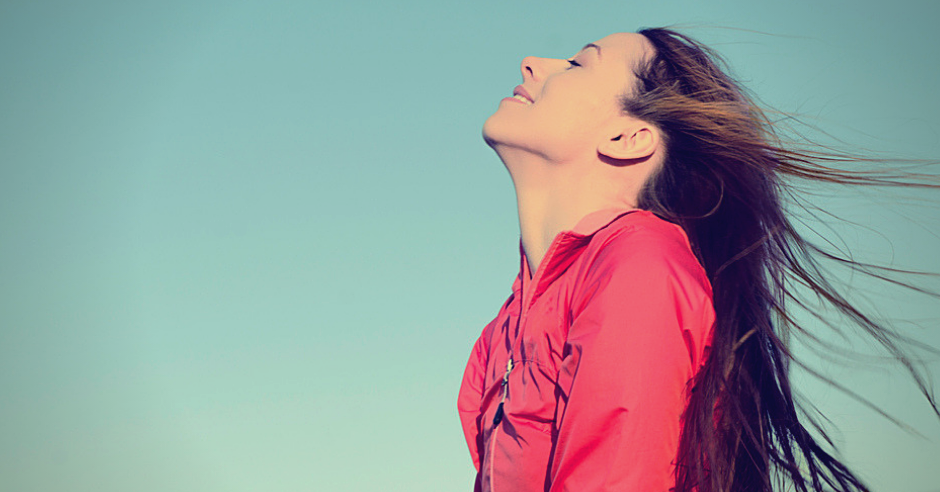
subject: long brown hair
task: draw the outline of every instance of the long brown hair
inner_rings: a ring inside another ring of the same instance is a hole
[[[884,186],[903,185],[939,187],[925,176],[889,170],[853,171],[847,164],[867,160],[817,147],[784,143],[767,117],[742,87],[727,74],[722,59],[710,49],[685,35],[666,29],[640,30],[656,51],[636,69],[637,86],[621,100],[627,113],[658,126],[664,137],[666,152],[665,164],[644,187],[639,206],[683,227],[713,286],[716,317],[713,343],[709,358],[696,379],[685,415],[676,476],[678,491],[768,491],[786,483],[795,490],[869,490],[820,440],[829,441],[824,432],[815,438],[806,427],[816,427],[794,398],[788,371],[795,360],[786,340],[794,333],[811,336],[792,315],[791,308],[802,303],[795,286],[803,286],[841,313],[847,321],[858,325],[908,368],[936,413],[937,409],[927,384],[904,350],[903,339],[882,323],[860,311],[829,282],[820,266],[820,257],[842,262],[860,271],[892,281],[879,270],[825,250],[800,235],[786,214],[783,199],[793,192],[792,181],[801,179],[843,184]]]

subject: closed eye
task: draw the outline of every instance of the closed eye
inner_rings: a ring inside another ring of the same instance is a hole
[[[572,59],[568,59],[570,60],[565,60],[571,65],[567,68],[569,69],[575,67],[579,67],[582,65]]]

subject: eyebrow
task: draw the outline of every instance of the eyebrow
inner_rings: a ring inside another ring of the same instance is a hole
[[[583,51],[589,48],[594,48],[597,50],[598,58],[602,57],[601,56],[601,48],[597,45],[593,43],[588,43],[583,47],[581,51]]]

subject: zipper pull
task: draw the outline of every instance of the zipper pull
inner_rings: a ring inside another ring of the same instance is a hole
[[[493,423],[494,427],[498,426],[502,420],[504,415],[504,403],[506,398],[507,392],[506,386],[508,385],[509,376],[513,366],[513,361],[511,357],[507,360],[507,367],[502,382],[503,390],[503,394],[494,416]]]
[[[499,404],[494,416],[493,422],[493,426],[496,427],[499,425],[503,417],[503,411],[504,413],[503,406],[503,402],[502,400]]]

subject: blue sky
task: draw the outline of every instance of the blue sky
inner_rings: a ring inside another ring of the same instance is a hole
[[[940,155],[938,3],[932,2],[586,2],[428,2],[172,1],[7,2],[0,7],[0,395],[0,489],[17,491],[470,490],[473,472],[455,413],[456,390],[472,342],[508,294],[518,265],[518,230],[509,176],[479,135],[483,121],[520,80],[519,61],[526,55],[563,57],[611,32],[676,24],[726,55],[737,76],[767,104],[829,132],[843,147],[934,160]],[[923,438],[909,435],[846,397],[797,374],[801,390],[833,420],[845,458],[880,490],[936,491],[940,426],[908,380],[889,367],[841,366],[811,356],[809,360],[921,431]],[[859,227],[834,226],[859,258],[940,272],[937,193],[826,190],[810,200],[859,223]],[[940,347],[940,306],[931,301],[844,276],[862,305],[891,318],[912,318],[926,328],[900,323],[898,328]]]

